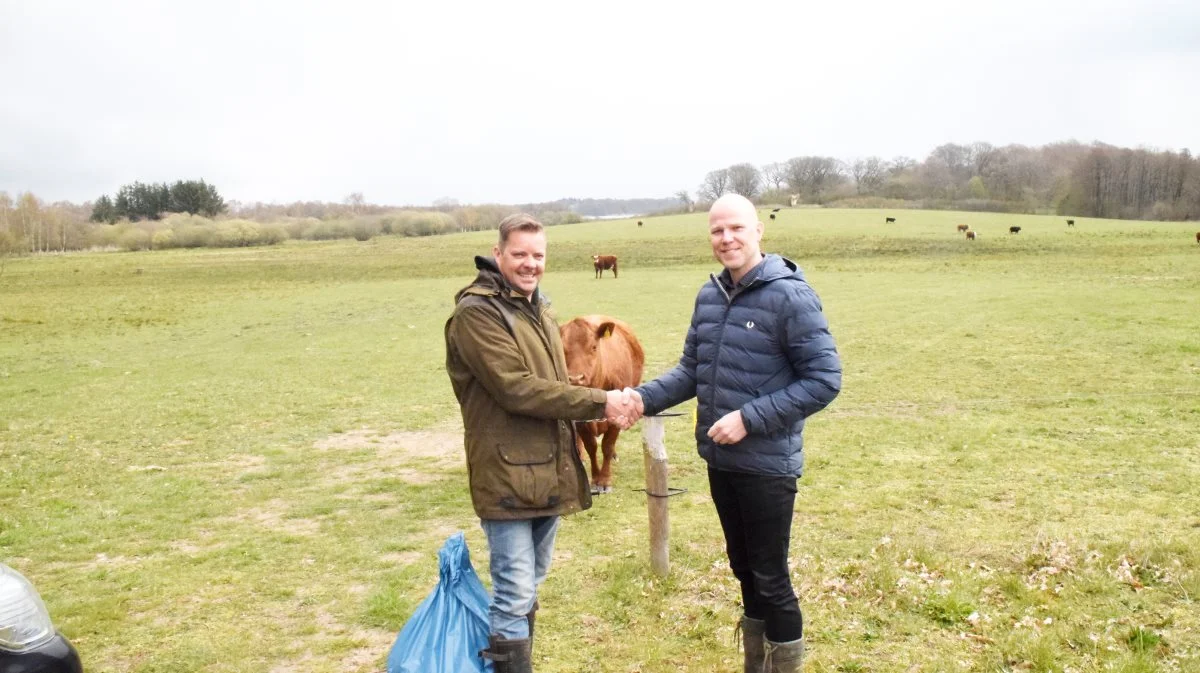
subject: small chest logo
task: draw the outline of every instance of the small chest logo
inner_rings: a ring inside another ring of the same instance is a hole
[[[756,324],[752,321],[748,321],[746,324],[746,328],[749,329],[753,329],[755,325]]]

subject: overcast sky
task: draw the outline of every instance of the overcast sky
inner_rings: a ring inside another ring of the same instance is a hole
[[[376,204],[427,204],[442,196],[469,202],[528,202],[570,197],[653,197],[696,188],[707,171],[741,162],[764,163],[813,154],[849,159],[871,155],[923,157],[944,142],[1039,145],[1067,139],[1200,152],[1200,3],[1193,0],[1053,0],[861,2],[723,2],[416,2],[412,0],[316,2],[148,2],[0,0],[0,191],[32,191],[44,200],[86,201],[129,182],[206,178],[228,199],[247,201],[340,200],[356,190]]]

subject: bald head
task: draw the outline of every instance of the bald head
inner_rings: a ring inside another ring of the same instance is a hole
[[[742,195],[730,193],[719,197],[710,208],[709,215],[710,222],[715,218],[727,218],[732,216],[748,224],[758,222],[757,211],[753,203]]]
[[[714,256],[729,272],[732,279],[735,283],[763,260],[760,245],[764,225],[758,220],[756,207],[747,198],[734,194],[727,194],[716,200],[709,211],[709,230]]]

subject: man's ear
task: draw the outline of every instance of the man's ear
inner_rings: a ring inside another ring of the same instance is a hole
[[[498,244],[493,247],[492,253],[494,258],[495,256],[498,260],[501,255],[501,250]]]

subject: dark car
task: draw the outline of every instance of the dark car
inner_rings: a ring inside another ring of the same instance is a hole
[[[55,629],[47,609],[36,590],[24,576],[0,562],[0,673],[82,673],[82,666],[76,650],[67,639]]]

